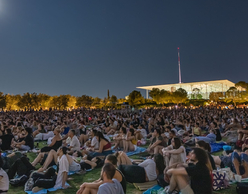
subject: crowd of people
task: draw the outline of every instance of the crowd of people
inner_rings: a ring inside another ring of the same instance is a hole
[[[0,193],[6,193],[9,188],[9,183],[16,186],[25,184],[25,191],[31,191],[36,192],[42,189],[51,188],[66,189],[70,186],[66,182],[68,178],[68,173],[73,172],[82,175],[95,168],[102,168],[101,175],[98,180],[90,183],[84,182],[78,189],[77,194],[108,193],[127,193],[126,183],[142,183],[157,180],[159,184],[166,188],[166,193],[199,194],[212,193],[212,171],[222,167],[228,167],[236,174],[248,179],[248,109],[229,109],[217,107],[179,108],[173,109],[143,109],[134,111],[124,110],[100,110],[80,109],[69,111],[63,111],[53,110],[49,111],[5,112],[0,113],[0,147],[2,151],[0,162]],[[211,155],[211,144],[223,140],[233,148],[228,153],[224,152],[220,157]],[[126,153],[135,151],[140,144],[147,145],[146,151],[147,157],[133,160],[128,157]],[[27,152],[36,152],[38,156],[31,162],[27,156]],[[39,141],[47,141],[47,145],[38,150]]]

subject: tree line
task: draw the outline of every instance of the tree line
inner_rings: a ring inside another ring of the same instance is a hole
[[[180,88],[173,92],[157,89],[159,88],[153,88],[149,93],[150,99],[146,99],[142,96],[140,92],[135,90],[130,93],[126,99],[120,98],[119,99],[114,95],[110,96],[108,91],[108,96],[102,99],[98,97],[92,97],[87,95],[83,95],[78,97],[70,95],[66,95],[52,96],[46,94],[28,93],[13,95],[0,93],[0,108],[8,111],[12,110],[47,109],[58,109],[62,110],[70,108],[74,108],[83,107],[88,108],[92,107],[99,108],[119,108],[122,104],[127,102],[131,106],[136,106],[152,104],[153,105],[163,105],[171,103],[176,104],[182,104],[188,102],[189,100],[187,93],[184,89]],[[224,101],[230,103],[231,101],[235,105],[238,103],[248,102],[248,83],[242,81],[235,84],[235,87],[231,87],[224,95],[222,92],[211,92],[209,96],[209,100],[213,102]],[[199,98],[200,95],[196,92],[195,99]],[[193,99],[192,96],[189,98]]]

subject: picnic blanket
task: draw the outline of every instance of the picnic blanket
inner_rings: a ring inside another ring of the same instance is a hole
[[[127,156],[130,156],[144,152],[145,152],[146,148],[140,147],[139,147],[135,145],[136,147],[135,151],[131,151],[126,153]],[[114,147],[113,145],[112,147],[112,151],[115,152],[117,151],[113,149]]]
[[[43,189],[35,193],[34,193],[31,191],[24,191],[28,194],[46,194],[48,192],[56,191],[60,189],[63,189],[61,188],[50,188],[48,189]],[[67,186],[71,186],[67,183],[66,184]]]
[[[151,181],[143,183],[133,183],[133,185],[134,185],[136,189],[138,189],[142,191],[144,191],[150,188],[155,186],[156,184],[157,186],[157,180],[153,180],[155,181]]]
[[[151,191],[154,190],[158,191],[158,190],[162,188],[161,186],[157,185],[154,186],[150,188],[144,192],[142,193],[145,194],[151,194]]]
[[[74,174],[79,171],[69,171],[68,173],[68,177],[69,176]],[[53,167],[56,171],[57,170],[57,166],[55,165],[53,165]]]
[[[223,149],[223,146],[227,144],[223,142],[218,142],[220,143],[210,143],[211,149],[211,153],[217,152]]]
[[[134,150],[136,151],[127,152],[126,155],[129,156],[130,156],[144,152],[145,152],[146,148],[136,146],[138,147]]]
[[[162,188],[163,187],[158,186],[160,185],[156,185],[152,187],[144,192],[142,193],[145,194],[151,194],[151,191],[154,190],[158,191],[158,190]]]

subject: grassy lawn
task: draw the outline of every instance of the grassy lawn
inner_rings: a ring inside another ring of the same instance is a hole
[[[79,187],[83,182],[91,182],[98,179],[100,177],[100,173],[101,169],[95,169],[89,172],[84,175],[73,175],[69,177],[73,179],[68,181],[69,185],[70,183],[71,188],[64,190],[59,190],[55,192],[51,192],[51,193],[62,194],[75,194]],[[13,187],[11,185],[8,193],[13,194],[25,194],[24,189],[23,187]],[[142,194],[143,192],[136,189],[132,184],[128,183],[127,188],[127,194]],[[219,194],[217,193],[226,194],[232,194],[236,193],[236,184],[235,184],[231,186],[230,189],[223,190],[218,192],[213,192],[217,194]],[[28,157],[30,158],[30,161],[33,161],[36,156],[36,154],[34,153],[28,153]],[[39,145],[39,147],[44,147],[45,145],[45,143],[44,142],[40,142]],[[138,158],[137,154],[136,156],[132,156],[131,158],[136,159]],[[219,155],[222,153],[220,152],[216,153],[213,155]]]

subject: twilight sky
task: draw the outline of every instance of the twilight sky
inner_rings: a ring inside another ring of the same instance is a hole
[[[193,0],[69,0],[0,0],[0,64],[1,68],[0,83],[0,91],[12,94],[20,94],[28,92],[46,93],[50,95],[69,94],[80,96],[84,94],[102,98],[107,96],[107,90],[119,98],[123,98],[139,86],[174,83],[178,83],[177,47],[180,47],[181,55],[182,82],[205,81],[221,79],[227,79],[234,82],[243,81],[248,81],[248,0],[237,1],[233,0],[209,0],[205,1]],[[140,90],[144,96],[145,91]]]

